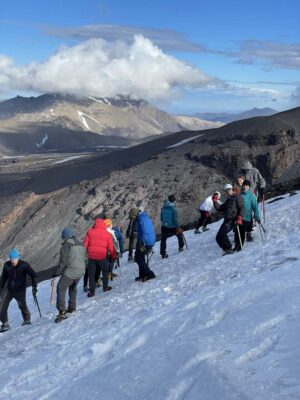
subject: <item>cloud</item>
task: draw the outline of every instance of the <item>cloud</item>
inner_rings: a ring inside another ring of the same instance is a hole
[[[91,39],[71,47],[63,46],[53,55],[43,62],[34,62],[25,66],[16,66],[12,59],[0,54],[0,80],[2,91],[9,90],[68,93],[73,94],[114,97],[118,95],[122,95],[151,100],[171,98],[177,92],[186,88],[198,88],[214,86],[218,84],[217,80],[205,74],[200,70],[172,56],[166,54],[148,39],[140,35],[136,35],[132,44],[121,41],[108,42],[102,39]]]
[[[297,86],[291,96],[291,99],[293,103],[294,104],[298,106],[300,106],[300,86]]]
[[[296,44],[290,44],[271,41],[245,40],[240,43],[240,48],[235,51],[228,51],[224,53],[228,56],[236,58],[236,62],[240,64],[252,64],[257,60],[265,63],[270,66],[282,68],[295,69],[300,69],[300,43]]]
[[[157,29],[142,27],[135,27],[123,25],[85,25],[87,26],[75,27],[63,27],[45,26],[41,28],[46,34],[61,38],[69,38],[79,40],[87,40],[93,38],[100,38],[109,42],[121,40],[129,44],[133,43],[135,35],[141,35],[149,39],[160,48],[166,51],[200,52],[206,49],[201,45],[187,39],[183,33],[174,30],[162,29]]]

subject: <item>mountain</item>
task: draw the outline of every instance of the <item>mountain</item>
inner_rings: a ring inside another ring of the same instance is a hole
[[[151,106],[148,102],[141,100],[136,100],[120,97],[116,99],[86,97],[82,98],[70,95],[52,94],[45,94],[40,96],[28,98],[18,96],[14,98],[0,103],[0,152],[5,153],[23,153],[47,151],[53,149],[60,151],[72,151],[79,148],[106,145],[130,145],[148,137],[152,135],[157,135],[168,132],[176,132],[184,129],[175,118],[163,111]]]
[[[50,280],[39,284],[37,295],[42,313],[40,319],[29,288],[27,300],[32,316],[32,325],[21,327],[22,317],[16,303],[12,301],[8,313],[12,330],[1,334],[0,381],[2,399],[18,400],[47,399],[80,400],[84,399],[127,400],[139,399],[200,400],[295,400],[300,398],[299,372],[300,292],[299,244],[300,224],[299,212],[300,208],[300,192],[293,197],[275,198],[276,202],[265,204],[269,215],[266,222],[267,240],[263,245],[258,228],[253,233],[254,241],[246,244],[242,252],[224,257],[214,240],[221,222],[210,225],[210,231],[195,236],[192,231],[186,232],[189,249],[179,254],[176,237],[168,240],[169,259],[161,260],[157,242],[149,265],[158,277],[145,283],[133,281],[138,272],[137,264],[127,264],[127,254],[123,255],[111,292],[103,293],[101,288],[97,289],[95,298],[89,299],[82,290],[82,280],[78,287],[77,311],[59,324],[54,323],[56,311],[55,304],[49,305]]]
[[[208,129],[217,128],[224,125],[224,123],[220,122],[207,121],[196,117],[184,115],[176,115],[175,118],[178,122],[180,124],[189,130],[204,130]]]
[[[0,219],[0,240],[2,247],[0,262],[4,261],[7,250],[13,245],[19,247],[23,254],[28,254],[39,270],[55,265],[59,252],[60,239],[59,232],[65,226],[71,225],[76,231],[79,237],[83,237],[86,230],[93,222],[94,217],[104,211],[108,212],[116,223],[126,229],[128,222],[128,213],[130,208],[142,203],[153,219],[158,233],[160,232],[160,209],[163,202],[169,194],[176,193],[180,222],[184,225],[192,225],[198,217],[197,208],[201,200],[215,190],[222,191],[224,183],[232,182],[243,160],[248,159],[259,169],[269,185],[273,185],[289,170],[288,176],[284,179],[298,178],[296,174],[300,159],[299,155],[300,107],[268,117],[259,117],[233,122],[216,129],[193,132],[189,131],[160,136],[156,139],[109,154],[96,154],[54,165],[53,160],[48,161],[48,165],[38,170],[34,169],[36,160],[23,158],[16,163],[0,170],[0,194],[1,198]],[[34,232],[39,232],[38,238]]]
[[[271,108],[255,108],[239,113],[199,113],[195,114],[195,116],[203,119],[209,121],[220,122],[227,123],[244,119],[246,119],[259,116],[269,116],[274,114],[278,112],[277,111]]]

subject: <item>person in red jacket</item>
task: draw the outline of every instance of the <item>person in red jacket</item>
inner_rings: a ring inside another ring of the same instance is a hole
[[[93,227],[87,231],[84,241],[84,245],[87,251],[89,259],[88,265],[89,285],[90,289],[87,296],[92,298],[95,294],[95,273],[98,268],[102,271],[103,289],[104,292],[111,290],[111,286],[108,286],[108,269],[109,271],[108,256],[113,260],[115,260],[117,256],[115,250],[112,237],[110,233],[107,230],[103,219],[96,219]]]

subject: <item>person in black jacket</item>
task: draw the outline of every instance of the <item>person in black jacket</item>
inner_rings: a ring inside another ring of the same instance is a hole
[[[137,217],[139,213],[139,209],[137,208],[132,208],[129,213],[129,217],[130,221],[128,227],[126,231],[126,238],[129,239],[128,260],[128,262],[132,262],[134,261],[133,252],[136,243],[138,227],[137,221]]]
[[[232,245],[228,237],[228,234],[231,230],[236,229],[236,225],[242,225],[243,221],[244,209],[244,201],[242,197],[238,194],[234,194],[233,188],[231,184],[226,184],[224,189],[228,197],[226,201],[223,204],[219,205],[217,201],[218,199],[216,195],[213,196],[213,202],[216,209],[220,211],[224,212],[224,220],[217,234],[216,239],[218,244],[224,251],[224,255],[233,253]]]
[[[37,287],[36,274],[28,263],[20,259],[20,254],[16,249],[12,249],[9,253],[9,261],[5,262],[0,283],[0,295],[3,294],[1,297],[0,308],[0,319],[2,323],[1,330],[2,331],[9,329],[7,310],[12,299],[16,300],[21,311],[24,320],[22,325],[30,324],[31,315],[26,303],[26,279],[28,274],[31,278],[32,282],[32,293],[34,297],[37,292]],[[6,283],[7,283],[7,291],[3,290]]]

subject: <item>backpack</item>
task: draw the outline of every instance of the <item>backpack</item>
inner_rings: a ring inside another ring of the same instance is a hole
[[[146,246],[152,247],[155,244],[156,238],[154,227],[152,221],[149,217],[146,212],[143,212],[139,214],[138,221],[138,240],[144,244]]]

